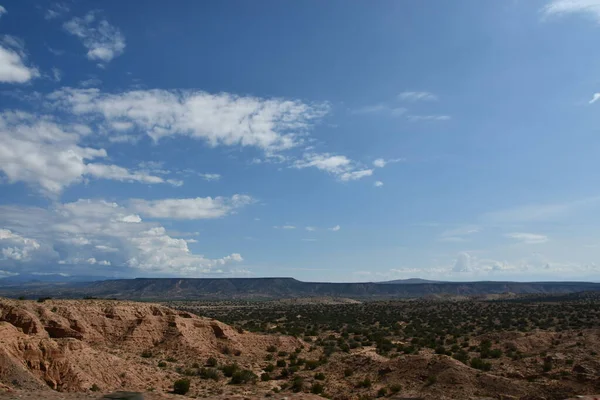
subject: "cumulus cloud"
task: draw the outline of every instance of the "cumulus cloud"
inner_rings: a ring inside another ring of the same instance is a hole
[[[413,102],[422,101],[438,101],[438,96],[432,93],[424,91],[406,91],[399,94],[398,97],[400,100]]]
[[[342,173],[339,177],[341,181],[347,181],[356,180],[360,179],[364,177],[371,176],[373,173],[373,169],[365,169],[363,170],[359,170],[347,172]]]
[[[316,228],[311,226],[308,226],[304,228],[306,229],[304,230],[309,231],[316,231]]]
[[[340,225],[337,225],[331,228],[329,228],[330,231],[334,231],[335,232],[340,230],[341,229]]]
[[[598,100],[600,99],[600,93],[594,93],[591,100],[590,99],[589,104],[593,104],[594,103]]]
[[[373,174],[373,169],[359,169],[356,163],[345,156],[341,155],[335,155],[328,153],[305,153],[302,159],[296,160],[292,166],[298,169],[313,167],[336,176],[342,181],[356,180]]]
[[[384,167],[388,164],[400,162],[405,160],[401,158],[391,159],[386,160],[382,158],[379,158],[373,161],[373,165],[378,168],[382,168]]]
[[[50,209],[21,206],[0,206],[0,226],[4,227],[0,232],[0,247],[5,260],[0,265],[9,271],[11,267],[19,271],[53,265],[67,264],[84,272],[91,265],[109,268],[113,271],[117,268],[120,272],[135,271],[143,271],[147,273],[164,273],[194,276],[223,270],[223,266],[243,261],[238,252],[214,260],[191,252],[185,239],[176,238],[169,235],[164,227],[157,223],[144,221],[139,215],[135,214],[128,208],[115,203],[98,200],[79,200],[73,203],[57,204]]]
[[[381,181],[375,181],[374,184],[375,187],[381,187],[385,184]]]
[[[312,122],[324,115],[329,110],[326,105],[309,105],[299,101],[238,96],[227,93],[213,94],[197,91],[140,90],[114,94],[101,93],[99,89],[82,89],[66,88],[50,95],[49,100],[79,116],[96,117],[99,122],[110,126],[115,122],[128,122],[132,124],[130,129],[139,129],[156,141],[166,136],[183,135],[204,140],[211,146],[224,145],[230,146],[236,145],[257,147],[270,152],[287,149],[296,146],[304,132],[310,127]]]
[[[7,12],[6,8],[0,5],[0,16],[1,18],[4,14],[8,13]]]
[[[504,236],[518,241],[525,244],[539,244],[547,242],[550,239],[545,235],[530,233],[517,232],[513,233],[509,233]]]
[[[0,229],[0,249],[3,260],[9,259],[17,261],[29,261],[31,258],[31,254],[39,249],[40,245],[36,240],[24,237],[6,229]]]
[[[79,142],[85,137],[91,134],[91,128],[80,124],[59,124],[51,117],[19,112],[5,112],[0,115],[0,169],[11,183],[23,182],[38,188],[46,195],[58,195],[65,187],[82,180],[85,176],[126,181],[138,181],[148,183],[162,183],[162,178],[141,174],[131,173],[124,168],[112,165],[87,163],[91,160],[108,157],[105,149],[79,146]]]
[[[87,56],[89,60],[104,62],[106,63],[123,53],[126,45],[124,37],[119,29],[111,25],[104,19],[100,18],[97,12],[91,12],[82,18],[76,17],[67,22],[63,25],[64,29],[71,34],[77,36],[88,50]]]
[[[216,197],[177,199],[147,200],[137,199],[131,200],[131,205],[132,209],[145,216],[156,218],[181,219],[186,220],[219,218],[231,214],[237,209],[252,203],[253,199],[249,196],[236,194],[230,198]]]
[[[345,172],[351,165],[352,161],[345,156],[339,155],[332,155],[328,153],[305,153],[303,160],[297,160],[294,166],[297,168],[302,168],[313,167],[334,174],[340,174]]]
[[[0,82],[9,83],[25,83],[40,76],[40,74],[37,68],[27,65],[27,57],[24,48],[24,44],[22,40],[9,35],[4,35],[0,47]]]
[[[596,21],[600,23],[600,0],[552,0],[542,9],[543,13],[548,16],[551,15],[558,15],[558,16],[575,13],[585,13],[596,19]]]

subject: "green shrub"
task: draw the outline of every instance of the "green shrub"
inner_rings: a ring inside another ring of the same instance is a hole
[[[232,377],[234,373],[238,371],[239,370],[239,366],[238,365],[234,363],[235,364],[229,364],[222,367],[221,369],[223,373],[226,377]]]
[[[216,367],[218,364],[218,362],[216,358],[214,357],[209,357],[206,362],[206,366],[211,367]]]
[[[325,375],[323,373],[319,372],[314,375],[314,379],[318,380],[322,380],[321,381],[326,379]]]
[[[233,384],[254,383],[256,382],[258,378],[256,374],[249,370],[238,370],[233,373],[230,383]]]
[[[299,392],[303,390],[304,386],[304,379],[298,376],[293,379],[291,388],[293,392]]]
[[[275,365],[271,364],[268,364],[264,369],[264,371],[270,373],[268,372],[273,372],[275,369]]]
[[[153,354],[151,350],[145,350],[141,353],[141,357],[145,358],[149,358],[153,357]]]
[[[402,386],[399,384],[392,384],[390,387],[390,392],[394,394],[395,394],[401,391],[402,390]]]
[[[265,372],[266,373],[262,373],[260,379],[261,377],[261,381],[267,381],[271,380],[271,377],[269,373]]]
[[[353,369],[349,368],[346,368],[344,371],[344,376],[347,377],[351,377],[349,376],[353,375],[353,371],[354,373]]]
[[[215,381],[219,381],[220,377],[218,370],[214,368],[201,368],[198,373],[199,376],[203,379],[211,379]]]
[[[316,394],[322,394],[324,391],[324,385],[320,383],[314,383],[311,388],[311,393]]]
[[[365,379],[359,382],[358,381],[357,387],[362,388],[370,388],[372,384],[371,380],[369,378],[365,378]]]
[[[279,360],[277,360],[276,366],[279,367],[285,367],[286,365],[286,361],[281,359]]]
[[[377,397],[385,397],[387,393],[387,392],[386,388],[383,387],[379,389],[377,393]]]
[[[430,386],[434,385],[437,381],[437,376],[433,375],[429,375],[427,378],[426,382],[426,386]]]
[[[190,385],[190,380],[188,379],[179,379],[174,382],[173,387],[173,391],[175,394],[184,395],[189,391]]]
[[[173,363],[177,362],[177,359],[173,357],[169,357],[165,359],[167,360],[165,361]]]
[[[491,364],[486,362],[485,362],[479,358],[473,358],[470,363],[472,368],[478,369],[480,370],[487,371],[491,370]]]
[[[320,361],[316,360],[307,360],[305,363],[305,369],[309,370],[313,370],[317,368],[320,364]]]
[[[165,368],[167,365],[165,361],[161,361],[158,363],[158,367],[161,368]]]
[[[277,352],[277,350],[276,346],[272,345],[271,345],[267,347],[267,351],[271,353],[273,353]]]
[[[101,390],[99,386],[98,385],[94,383],[91,387],[90,390],[94,392],[97,392]]]

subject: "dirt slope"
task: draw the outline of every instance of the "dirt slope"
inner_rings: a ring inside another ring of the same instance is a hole
[[[43,303],[0,299],[0,382],[7,388],[30,390],[53,389],[66,392],[86,391],[95,385],[102,391],[121,389],[168,391],[179,376],[170,369],[158,368],[158,360],[170,359],[183,366],[196,362],[203,364],[208,357],[215,357],[222,363],[234,361],[245,368],[259,369],[257,362],[262,361],[267,353],[266,348],[272,345],[289,352],[302,345],[302,341],[289,337],[240,333],[231,327],[216,321],[177,311],[155,304],[93,300],[73,301],[47,301]]]

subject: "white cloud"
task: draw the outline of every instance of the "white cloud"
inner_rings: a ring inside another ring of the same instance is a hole
[[[504,236],[521,242],[525,244],[539,244],[547,242],[549,240],[547,236],[538,234],[528,233],[517,232],[513,233],[509,233]]]
[[[52,79],[56,82],[60,82],[62,78],[62,73],[60,69],[56,68],[52,68]]]
[[[65,53],[64,50],[57,49],[47,46],[47,50],[52,54],[56,56],[59,56],[64,54]]]
[[[137,182],[153,184],[166,182],[162,178],[139,172],[131,172],[125,168],[114,165],[110,165],[93,163],[86,164],[85,174],[98,178],[129,182]],[[169,182],[176,186],[181,186],[176,182],[180,181],[175,181]]]
[[[97,87],[101,85],[103,81],[98,78],[92,77],[94,78],[86,79],[88,80],[83,80],[79,82],[79,86],[84,88]]]
[[[343,173],[338,177],[343,181],[347,181],[356,180],[360,179],[364,177],[371,176],[373,173],[373,169],[364,169],[366,170],[362,170],[352,171]]]
[[[0,82],[9,83],[25,83],[41,75],[36,68],[26,66],[26,56],[22,48],[22,43],[15,43],[13,36],[5,36],[3,42],[8,45],[7,40],[13,43],[13,47],[17,49],[12,49],[0,45]]]
[[[591,206],[596,206],[600,201],[600,197],[591,197],[578,200],[560,203],[538,204],[532,204],[489,212],[481,216],[481,220],[487,223],[494,224],[510,224],[526,222],[534,222],[554,220],[560,219],[572,214],[578,210]]]
[[[6,8],[0,5],[0,16],[1,18],[4,14],[8,13],[7,12]]]
[[[285,225],[280,228],[288,230],[296,229],[296,227],[292,225]]]
[[[79,273],[84,273],[89,266],[117,268],[125,272],[131,269],[151,273],[164,273],[193,276],[220,271],[225,272],[222,266],[243,261],[242,256],[236,253],[213,260],[191,252],[185,239],[175,238],[167,234],[165,228],[155,223],[142,221],[140,217],[131,214],[130,210],[117,204],[98,200],[79,200],[73,203],[57,204],[48,210],[34,207],[16,206],[0,206],[0,226],[7,227],[0,231],[0,246],[4,247],[4,241],[9,240],[24,242],[33,236],[38,245],[35,251],[29,251],[28,256],[15,260],[24,252],[7,251],[5,255],[6,260],[0,265],[7,269],[13,268],[20,271],[59,264],[71,264],[79,266]]]
[[[594,103],[598,100],[600,99],[600,93],[594,93],[592,98],[589,102],[589,104],[593,104]]]
[[[133,135],[110,135],[108,139],[110,143],[123,143],[136,144],[141,139],[139,136]]]
[[[0,229],[0,246],[1,254],[3,259],[9,259],[17,261],[27,261],[31,259],[31,254],[39,249],[40,245],[36,240],[24,237],[6,229]]]
[[[446,242],[463,242],[467,240],[466,236],[467,237],[480,232],[480,228],[476,226],[469,225],[451,229],[447,230],[441,233],[439,240]]]
[[[337,155],[332,155],[328,153],[305,153],[303,160],[297,160],[294,165],[297,168],[302,168],[313,167],[334,174],[340,174],[346,171],[351,165],[352,161],[345,156]]]
[[[376,167],[381,168],[385,167],[386,163],[387,163],[384,159],[380,158],[374,161],[373,164]]]
[[[216,181],[220,180],[221,176],[220,174],[212,173],[200,173],[199,176],[205,180],[208,181]]]
[[[52,5],[52,7],[47,10],[44,16],[46,20],[49,20],[61,17],[62,16],[70,11],[68,7],[65,4],[61,3],[57,3]]]
[[[404,115],[408,110],[403,107],[396,107],[388,105],[384,103],[379,103],[377,104],[364,106],[351,111],[354,114],[372,114],[385,115],[393,117],[399,117]]]
[[[6,176],[9,182],[23,182],[40,188],[44,194],[55,195],[61,192],[65,187],[82,180],[83,176],[94,176],[99,178],[157,183],[164,182],[161,178],[130,172],[118,166],[102,164],[88,164],[87,161],[100,158],[106,158],[106,150],[79,146],[79,141],[92,133],[88,126],[77,124],[59,124],[51,117],[20,112],[6,112],[0,115],[0,169]]]
[[[385,184],[381,181],[375,181],[374,184],[375,187],[381,187]]]
[[[438,96],[432,93],[423,91],[407,91],[399,94],[398,97],[401,100],[414,102],[419,101],[438,101]]]
[[[385,167],[387,164],[401,162],[405,160],[402,158],[390,159],[386,160],[382,158],[379,158],[373,161],[373,165],[376,167],[381,168]]]
[[[124,37],[118,28],[111,25],[104,19],[100,19],[97,12],[91,12],[82,18],[76,17],[65,23],[63,26],[66,31],[76,36],[82,40],[83,44],[88,50],[87,57],[91,60],[103,62],[109,62],[114,58],[122,54],[126,46]]]
[[[206,219],[219,218],[231,214],[237,209],[252,203],[253,199],[249,196],[236,194],[230,198],[216,197],[177,199],[147,200],[135,199],[130,201],[132,209],[145,216],[156,218],[183,219],[189,220],[198,219]]]
[[[182,135],[205,140],[210,146],[225,145],[254,146],[270,152],[291,148],[297,145],[302,134],[311,126],[311,122],[323,116],[328,110],[327,105],[309,105],[298,101],[237,96],[229,93],[212,94],[195,91],[140,90],[114,94],[105,94],[96,89],[80,89],[66,88],[52,94],[48,97],[52,104],[62,106],[76,115],[96,117],[99,123],[110,124],[116,121],[132,123],[134,127],[144,132],[155,141],[167,136]]]
[[[414,122],[425,121],[446,121],[451,119],[451,117],[447,115],[409,115],[408,118],[409,120]]]
[[[598,21],[600,23],[600,0],[551,0],[542,10],[545,15],[561,15],[573,13],[587,13]]]
[[[304,230],[309,231],[316,231],[316,228],[311,226],[308,226],[304,228],[306,229]]]
[[[372,175],[373,171],[372,169],[357,169],[356,163],[345,156],[339,155],[333,155],[329,153],[305,153],[303,158],[294,162],[293,167],[300,169],[311,167],[327,172],[336,176],[342,181],[347,181],[360,179],[364,177]]]
[[[329,228],[330,231],[334,231],[335,232],[340,230],[341,229],[340,225],[337,225],[331,228]]]

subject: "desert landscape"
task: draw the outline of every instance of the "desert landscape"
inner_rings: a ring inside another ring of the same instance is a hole
[[[33,398],[63,399],[96,398],[119,391],[139,392],[147,399],[178,398],[298,398],[367,399],[384,398],[407,399],[531,399],[559,400],[600,392],[600,329],[600,297],[596,291],[561,295],[498,295],[401,300],[364,301],[348,298],[313,298],[264,301],[177,301],[160,304],[100,299],[57,300],[46,298],[31,300],[0,299],[0,398]]]

